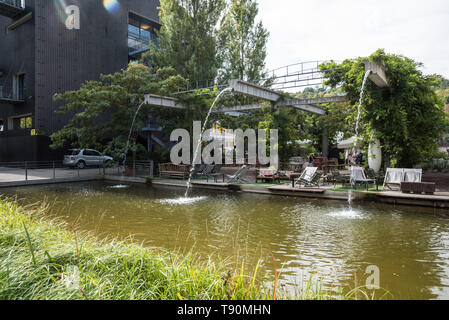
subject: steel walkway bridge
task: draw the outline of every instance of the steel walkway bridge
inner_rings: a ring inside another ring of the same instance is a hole
[[[255,98],[255,99],[271,102],[275,108],[284,107],[290,107],[307,112],[319,115],[323,115],[327,114],[327,109],[319,105],[321,104],[343,102],[349,100],[345,95],[339,96],[323,97],[311,99],[293,99],[281,100],[282,94],[279,90],[284,90],[288,88],[296,88],[314,85],[321,85],[325,79],[326,72],[338,70],[343,70],[342,68],[325,70],[320,70],[320,64],[324,62],[304,62],[271,71],[270,81],[270,85],[265,86],[236,79],[229,82],[229,84],[216,85],[212,87],[199,88],[176,92],[172,96],[166,97],[149,94],[145,96],[145,104],[161,107],[180,109],[188,108],[180,102],[175,96],[182,93],[203,94],[204,89],[218,88],[221,89],[227,87],[232,88],[232,93]],[[386,78],[384,67],[374,62],[365,61],[365,69],[370,72],[370,78],[377,86],[382,87],[388,86],[388,81]],[[247,105],[228,107],[219,107],[212,111],[225,113],[232,112],[242,112],[254,110],[263,108],[262,104]]]
[[[322,86],[325,79],[325,73],[329,71],[342,69],[320,70],[320,65],[326,61],[317,61],[313,62],[305,62],[287,66],[270,71],[268,78],[260,80],[258,84],[236,79],[231,81],[227,84],[216,84],[210,86],[213,82],[203,82],[206,86],[200,86],[201,82],[196,82],[196,87],[176,92],[170,96],[164,97],[149,94],[145,98],[145,103],[149,105],[169,108],[182,109],[187,109],[184,105],[176,99],[176,96],[182,94],[192,94],[196,95],[211,94],[210,90],[215,89],[223,89],[231,86],[233,94],[237,94],[271,102],[275,108],[284,107],[290,107],[307,112],[324,116],[327,112],[326,108],[321,107],[320,104],[340,102],[348,100],[346,96],[341,96],[325,97],[313,99],[289,99],[285,101],[281,101],[282,93],[279,91],[289,89],[316,86]],[[263,108],[262,104],[247,105],[228,107],[219,107],[212,111],[215,113],[241,113]],[[269,85],[260,85],[265,84],[269,83]]]
[[[289,107],[319,115],[323,115],[327,114],[327,109],[319,105],[326,103],[334,103],[347,101],[349,97],[343,96],[324,97],[311,99],[292,99],[282,100],[282,93],[277,90],[310,85],[310,81],[323,81],[325,72],[330,70],[319,70],[319,63],[315,69],[304,69],[305,63],[294,65],[294,67],[301,66],[301,70],[292,71],[292,66],[286,68],[286,73],[282,76],[276,76],[276,72],[280,69],[274,71],[271,79],[274,80],[270,86],[264,86],[240,80],[231,80],[229,84],[221,87],[231,87],[233,93],[255,98],[259,100],[270,101],[275,108],[284,107]],[[187,107],[180,101],[174,97],[166,97],[149,94],[145,96],[144,104],[161,107],[177,109],[186,109]],[[369,78],[379,87],[385,87],[389,85],[386,75],[384,67],[377,63],[365,61],[365,69],[370,72]],[[239,113],[263,108],[262,104],[255,104],[251,105],[226,107],[219,107],[212,112],[230,113],[234,112]],[[324,158],[328,156],[329,144],[326,128],[323,133],[322,149]],[[183,92],[196,92],[201,91],[201,87],[197,89]]]

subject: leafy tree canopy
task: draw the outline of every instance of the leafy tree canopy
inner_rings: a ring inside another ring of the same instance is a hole
[[[160,0],[160,15],[161,30],[157,32],[158,40],[158,45],[151,43],[149,51],[143,55],[144,62],[151,64],[155,69],[162,68],[169,66],[174,68],[179,74],[190,81],[190,88],[195,87],[197,81],[202,82],[198,85],[204,86],[205,81],[213,81],[216,77],[221,64],[217,56],[217,26],[225,8],[225,0]]]
[[[126,142],[133,118],[139,105],[143,102],[145,94],[151,93],[162,95],[177,91],[179,87],[185,85],[185,80],[181,77],[171,68],[158,69],[157,73],[152,73],[150,68],[141,64],[130,64],[126,70],[108,75],[101,75],[100,81],[87,81],[77,90],[54,95],[55,100],[64,102],[58,113],[72,116],[68,125],[51,136],[53,148],[75,147],[84,148],[95,148],[111,155],[115,158],[120,158],[125,148]],[[148,117],[151,113],[149,106],[144,106],[138,117],[135,125],[137,129],[141,129],[148,124]],[[133,143],[131,150],[136,151],[137,146]]]
[[[428,159],[437,150],[438,140],[447,127],[447,120],[443,108],[443,101],[436,94],[434,88],[437,84],[434,76],[424,76],[419,69],[422,65],[404,56],[384,53],[384,50],[379,50],[370,57],[346,60],[340,64],[332,62],[321,65],[322,70],[329,69],[337,69],[326,73],[329,80],[325,83],[334,88],[340,87],[351,99],[353,106],[353,113],[358,102],[365,72],[363,61],[367,60],[381,62],[385,67],[390,86],[386,88],[379,88],[372,82],[368,81],[363,102],[362,123],[364,127],[363,135],[366,142],[376,137],[380,140],[386,157],[395,161],[398,166],[405,167],[416,165],[420,161]]]
[[[265,62],[267,54],[266,49],[269,33],[264,27],[262,23],[256,21],[258,13],[258,3],[254,0],[231,0],[226,14],[221,24],[219,35],[219,46],[220,58],[223,62],[223,66],[220,72],[221,81],[226,81],[232,79],[240,79],[257,83],[266,77]]]

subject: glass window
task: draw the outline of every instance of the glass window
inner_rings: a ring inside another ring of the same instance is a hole
[[[137,27],[133,25],[129,24],[128,27],[129,36],[135,37],[138,38],[140,33],[140,29]]]
[[[88,156],[101,156],[101,155],[98,151],[92,150],[85,150],[83,153],[83,155]]]
[[[93,155],[91,150],[84,150],[83,153],[84,156],[92,156]]]
[[[140,29],[142,30],[140,30],[141,32],[141,38],[145,40],[148,40],[149,42],[150,38],[150,32],[147,30]]]
[[[32,117],[28,116],[26,117],[22,117],[13,119],[13,125],[14,129],[32,129]]]
[[[31,129],[32,127],[32,118],[30,117],[23,117],[25,118],[20,118],[20,129]]]
[[[148,49],[150,41],[158,45],[157,39],[154,30],[159,28],[159,25],[156,23],[139,16],[131,12],[129,16],[128,33],[128,48],[130,55],[130,60],[137,58],[136,54],[137,55],[144,51]]]
[[[67,150],[64,155],[70,156],[74,156],[78,155],[80,151],[79,149],[74,149],[76,150]]]

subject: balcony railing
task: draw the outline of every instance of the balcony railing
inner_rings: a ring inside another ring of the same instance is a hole
[[[19,90],[15,90],[11,87],[4,86],[0,86],[0,101],[8,102],[13,103],[21,103],[25,101],[26,92],[26,88]]]
[[[23,0],[0,0],[0,3],[2,3],[6,5],[20,9],[25,9],[25,1]]]
[[[155,43],[157,47],[159,45],[157,36],[153,33],[151,33],[149,37],[143,37],[140,35],[136,33],[129,30],[128,35],[128,47],[129,55],[132,55],[139,54],[149,49],[149,47],[150,41],[154,43]]]
[[[0,0],[0,15],[6,16],[12,18],[16,17],[17,16],[22,13],[25,9],[25,0]]]

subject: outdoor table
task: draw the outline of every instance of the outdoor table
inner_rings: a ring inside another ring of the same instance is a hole
[[[323,165],[322,168],[325,173],[329,173],[329,171],[334,170],[339,170],[341,166],[342,165]]]
[[[219,178],[222,177],[223,183],[225,182],[225,174],[221,173],[214,173],[216,174],[211,174],[207,175],[207,182],[209,182],[209,178],[213,178],[214,182],[217,183]]]
[[[292,184],[292,188],[295,188],[295,182],[300,176],[301,178],[302,173],[293,173],[289,175],[291,176],[290,177]]]

